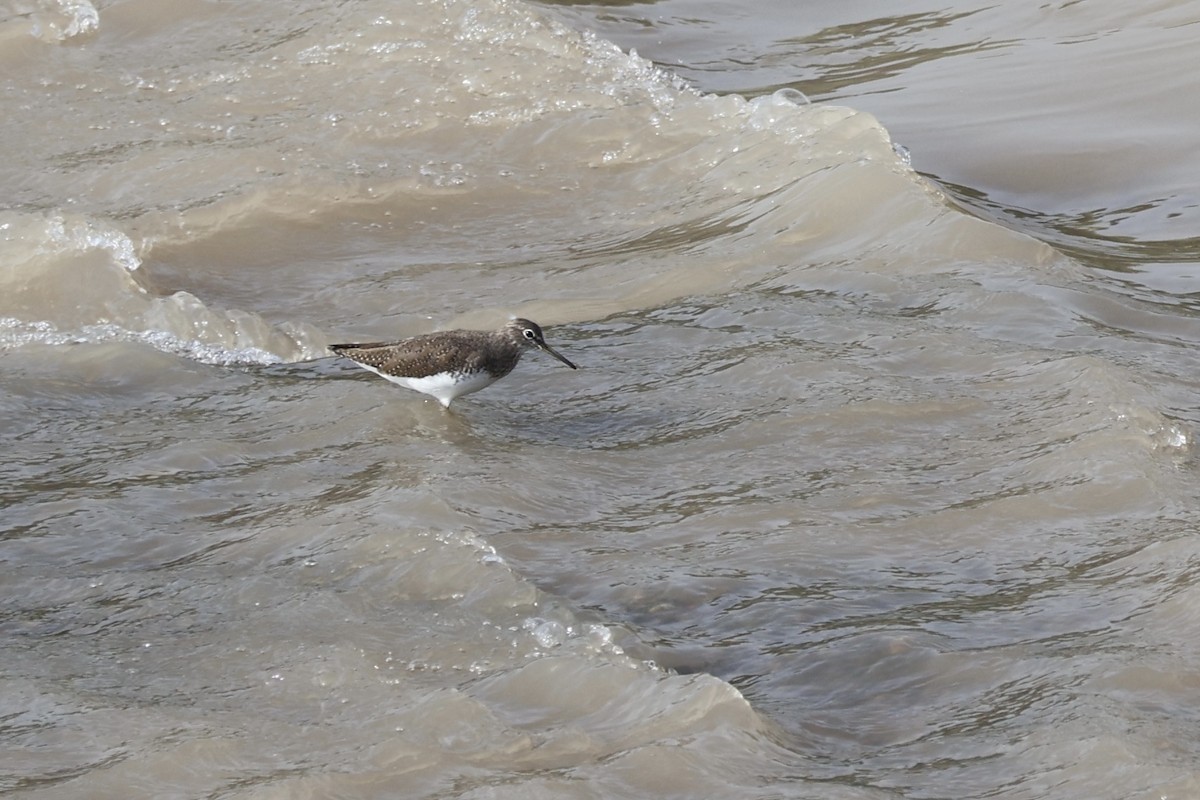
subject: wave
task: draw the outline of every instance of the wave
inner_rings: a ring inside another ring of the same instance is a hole
[[[210,308],[194,295],[181,291],[164,295],[156,293],[140,273],[141,262],[131,239],[112,225],[78,215],[0,213],[0,241],[5,251],[5,268],[0,271],[0,347],[10,348],[33,344],[54,345],[111,342],[140,342],[158,349],[213,364],[266,364],[315,358],[325,353],[324,335],[308,324],[287,322],[272,324],[253,312]]]

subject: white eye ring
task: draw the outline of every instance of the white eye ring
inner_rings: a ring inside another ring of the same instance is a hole
[[[536,338],[535,332],[531,329],[523,329],[523,333],[526,338],[532,339]]]

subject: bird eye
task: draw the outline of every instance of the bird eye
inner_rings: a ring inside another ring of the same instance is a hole
[[[523,329],[523,333],[526,338],[532,339],[536,338],[535,332],[531,329]]]

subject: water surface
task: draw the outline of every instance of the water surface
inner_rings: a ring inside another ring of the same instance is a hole
[[[0,214],[1,635],[0,786],[13,797],[1188,798],[1198,793],[1195,435],[1199,328],[1195,308],[1195,105],[1185,102],[1197,3],[946,5],[895,12],[879,4],[571,4],[480,1],[303,3],[70,2],[11,5],[0,17],[4,202]],[[512,313],[536,319],[578,372],[534,353],[506,380],[445,410],[328,355],[327,343],[501,324]]]

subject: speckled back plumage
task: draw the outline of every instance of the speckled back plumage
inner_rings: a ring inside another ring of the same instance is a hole
[[[456,330],[420,335],[394,342],[385,342],[331,345],[330,350],[388,375],[416,378],[421,378],[443,373],[455,374],[485,371],[497,378],[505,376],[516,367],[524,350],[522,345],[508,337],[501,337],[498,332]]]

